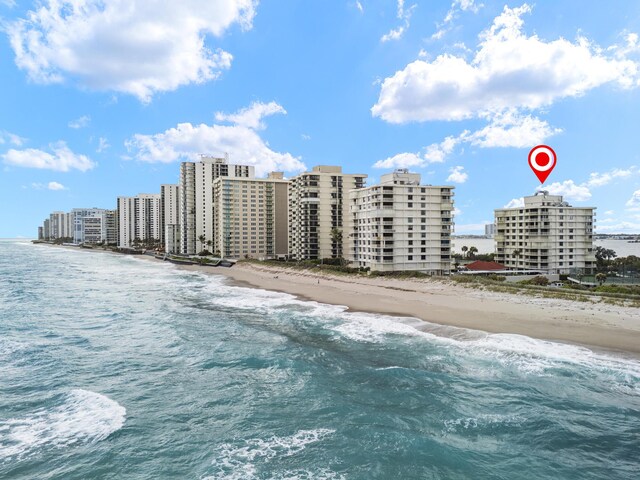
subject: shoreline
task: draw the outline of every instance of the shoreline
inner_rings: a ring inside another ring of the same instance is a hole
[[[302,300],[347,307],[347,311],[362,312],[409,318],[416,318],[431,325],[419,329],[432,332],[434,326],[444,329],[448,327],[467,329],[494,334],[516,334],[543,340],[572,344],[619,355],[640,357],[640,309],[569,300],[540,298],[468,288],[436,280],[392,279],[383,277],[369,278],[356,278],[243,263],[230,268],[215,268],[192,265],[177,268],[223,276],[237,286],[262,289],[290,294]]]
[[[430,324],[418,329],[432,332],[435,327],[442,330],[451,327],[467,329],[494,334],[516,334],[543,340],[572,344],[624,356],[640,357],[640,309],[607,304],[602,302],[586,302],[493,292],[439,280],[356,277],[333,275],[326,272],[316,272],[240,262],[231,268],[170,264],[181,270],[195,271],[225,277],[235,286],[261,289],[290,294],[304,300],[346,307],[350,311],[419,319]],[[165,263],[159,259],[146,255],[134,255],[133,258]],[[102,250],[87,250],[94,252],[114,253]]]

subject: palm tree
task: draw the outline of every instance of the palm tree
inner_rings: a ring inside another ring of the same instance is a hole
[[[200,235],[198,238],[198,240],[201,244],[201,251],[204,250],[204,244],[206,241],[206,237],[204,235]]]
[[[464,256],[466,257],[466,253],[468,249],[468,248],[466,245],[462,247],[461,250],[462,251]]]
[[[478,249],[474,246],[470,246],[468,252],[469,250],[469,256],[470,254],[471,258],[474,258],[476,253],[478,252]]]
[[[337,253],[336,258],[342,258],[342,231],[336,227],[331,228],[331,236],[333,247]]]
[[[597,273],[595,276],[596,281],[598,281],[599,285],[601,285],[602,286],[605,282],[607,278],[607,275],[604,273]]]
[[[207,240],[206,243],[209,251],[213,250],[212,249],[213,241],[211,240]]]
[[[519,262],[519,258],[520,258],[522,253],[521,250],[517,249],[512,252],[513,257],[517,258],[516,259],[516,266],[518,266]]]

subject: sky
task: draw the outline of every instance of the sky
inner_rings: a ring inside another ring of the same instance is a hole
[[[596,233],[640,233],[640,2],[617,0],[513,2],[482,0],[183,0],[176,2],[149,0],[0,0],[0,237],[32,237],[51,211],[84,207],[116,208],[116,197],[159,192],[160,183],[178,183],[180,161],[198,160],[200,154],[229,155],[230,163],[255,164],[257,175],[283,170],[288,178],[317,165],[342,165],[345,173],[365,173],[374,185],[383,174],[402,167],[421,173],[424,184],[455,185],[456,234],[484,233],[484,225],[493,221],[493,209],[521,204],[523,197],[543,188],[575,205],[597,207]],[[543,186],[528,166],[528,151],[541,143],[556,151],[556,165]]]

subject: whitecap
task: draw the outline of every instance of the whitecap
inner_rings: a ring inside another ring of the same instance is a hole
[[[605,375],[613,388],[635,395],[640,391],[640,361],[593,351],[586,347],[543,340],[515,334],[494,334],[454,327],[445,327],[415,318],[360,312],[348,312],[346,306],[326,304],[302,300],[290,294],[243,287],[229,286],[222,277],[213,277],[206,289],[214,294],[209,298],[213,303],[236,309],[251,310],[266,315],[284,310],[294,311],[319,320],[323,325],[343,338],[362,343],[385,343],[390,335],[422,338],[437,346],[455,350],[455,355],[467,355],[513,368],[523,375],[546,376],[568,366],[584,368]]]
[[[276,458],[288,457],[296,455],[305,449],[308,445],[319,442],[332,435],[336,431],[331,429],[316,429],[314,430],[301,430],[292,435],[283,437],[273,436],[266,439],[256,438],[242,441],[238,444],[225,443],[219,446],[216,450],[212,465],[213,472],[201,480],[225,479],[230,480],[247,480],[258,478],[259,464],[268,462]],[[272,479],[330,479],[344,478],[330,470],[324,469],[320,471],[312,472],[307,470],[287,471],[272,474]]]
[[[50,409],[41,409],[24,418],[9,419],[0,423],[0,459],[29,456],[43,448],[52,447],[57,448],[69,446],[79,443],[93,443],[104,439],[124,426],[126,409],[116,402],[105,396],[95,392],[75,388],[66,396],[63,403]]]

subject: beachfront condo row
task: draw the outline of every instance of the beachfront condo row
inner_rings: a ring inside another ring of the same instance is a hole
[[[181,162],[179,183],[161,185],[160,194],[141,194],[135,197],[117,197],[117,211],[97,209],[74,209],[71,213],[53,212],[39,229],[39,239],[69,238],[75,243],[113,243],[123,248],[154,247],[173,254],[194,255],[204,251],[230,259],[246,258],[308,260],[341,259],[352,266],[379,271],[419,271],[432,274],[447,274],[451,268],[451,236],[453,232],[454,186],[423,185],[419,174],[400,169],[382,176],[379,184],[366,187],[367,174],[342,173],[342,167],[322,165],[286,180],[281,172],[273,172],[265,178],[255,178],[254,166],[229,164],[227,158],[202,156],[199,162]],[[571,207],[559,197],[540,192],[524,199],[524,207],[495,209],[496,260],[510,269],[547,271],[557,273],[591,270],[595,263],[593,240],[594,209],[589,207]]]
[[[591,272],[595,267],[596,261],[593,243],[594,220],[595,216],[594,207],[572,207],[558,195],[551,195],[546,191],[539,191],[535,195],[524,197],[524,205],[520,207],[495,209],[495,216],[495,260],[510,269],[523,270],[538,270],[564,274],[576,272]]]
[[[117,211],[95,208],[75,208],[70,212],[52,212],[48,218],[44,220],[43,225],[38,230],[38,238],[46,240],[59,240],[76,244],[89,243],[94,244],[103,243],[116,244],[118,231]]]

